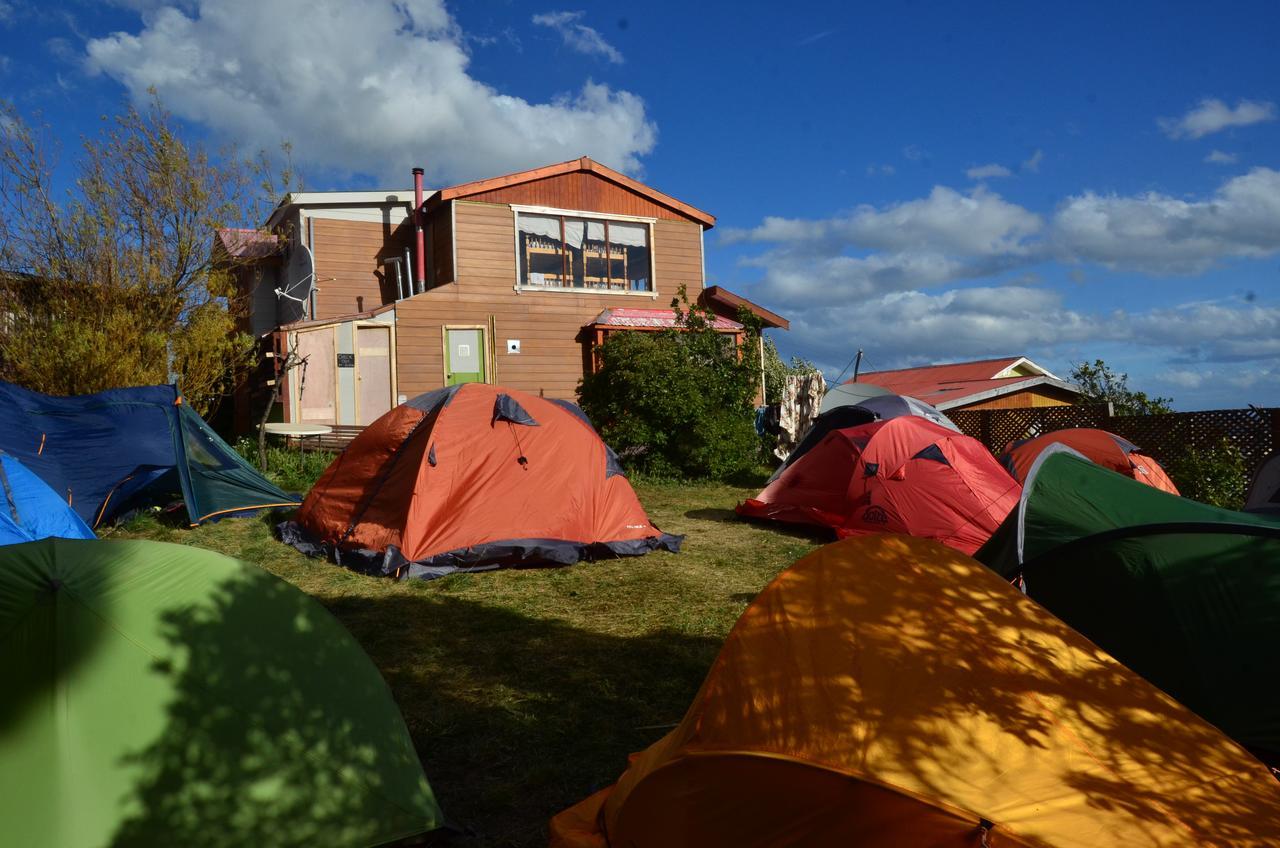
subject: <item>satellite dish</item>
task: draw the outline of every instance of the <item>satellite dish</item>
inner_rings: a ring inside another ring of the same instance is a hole
[[[871,397],[894,394],[887,389],[870,383],[854,382],[837,384],[827,392],[823,399],[819,412],[824,413],[841,406],[856,405]]]

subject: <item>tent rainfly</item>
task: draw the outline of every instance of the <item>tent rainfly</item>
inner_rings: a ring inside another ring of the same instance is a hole
[[[1020,482],[1024,481],[1036,458],[1050,445],[1065,445],[1099,465],[1148,485],[1175,495],[1179,494],[1176,486],[1158,462],[1142,453],[1140,449],[1124,438],[1100,429],[1088,428],[1071,428],[1049,432],[1036,438],[1009,443],[999,458],[1002,465]]]
[[[830,527],[841,537],[870,533],[903,533],[937,540],[970,554],[988,539],[1016,503],[1020,489],[980,442],[912,414],[845,427],[843,417],[858,410],[854,406],[823,413],[812,432],[762,492],[736,507],[742,516]]]
[[[155,542],[48,540],[0,547],[0,671],[6,683],[0,706],[0,811],[5,845],[89,848],[110,845],[221,846],[262,845],[316,848],[378,845],[437,829],[440,813],[400,713],[384,680],[354,638],[317,601],[260,568],[188,546]]]
[[[0,452],[0,487],[3,491],[3,499],[0,503],[0,546],[52,537],[82,539],[95,539],[94,533],[64,501],[38,477],[27,469],[17,459]]]
[[[756,598],[734,627],[681,724],[634,759],[618,781],[551,820],[552,848],[712,848],[763,848],[781,845],[856,846],[863,848],[1063,848],[1208,846],[1258,848],[1280,844],[1280,785],[1261,764],[1212,726],[1124,667],[981,564],[934,542],[892,535],[843,540],[816,551],[785,570]]]
[[[1263,512],[1280,515],[1280,450],[1269,455],[1256,469],[1246,497],[1245,510],[1253,512]]]
[[[678,551],[682,538],[663,533],[650,522],[615,457],[576,405],[486,384],[468,383],[429,392],[393,409],[364,430],[328,468],[308,494],[295,521],[280,525],[281,538],[301,551],[374,573],[428,579],[459,571],[485,571],[512,564],[570,564],[581,560],[643,554],[660,549]]]
[[[1020,503],[992,539],[974,556],[1007,578],[1020,575],[1028,595],[1099,646],[1274,765],[1280,765],[1280,678],[1275,673],[1274,647],[1280,640],[1280,519],[1217,508],[1160,491],[1103,468],[1064,447],[1056,445],[1043,452],[1028,474]]]
[[[231,448],[184,401],[174,385],[114,389],[90,395],[55,398],[0,381],[0,448],[15,456],[42,479],[91,527],[105,526],[134,509],[182,497],[192,526],[220,517],[269,508],[296,506],[299,501],[266,480]]]

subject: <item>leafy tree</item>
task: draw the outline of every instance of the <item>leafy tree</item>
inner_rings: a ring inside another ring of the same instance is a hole
[[[1187,447],[1170,463],[1168,471],[1184,497],[1220,507],[1239,510],[1244,506],[1249,480],[1249,471],[1242,452],[1230,439],[1223,438],[1218,444],[1206,449]]]
[[[11,105],[0,105],[0,322],[0,377],[46,393],[74,394],[124,386],[166,383],[174,373],[187,400],[204,415],[216,406],[230,374],[252,356],[251,340],[236,328],[245,308],[234,287],[235,259],[214,257],[212,242],[216,228],[260,216],[264,202],[259,181],[269,173],[265,156],[252,163],[228,155],[215,160],[204,149],[179,139],[171,117],[154,97],[150,103],[105,121],[99,137],[86,139],[74,168],[75,188],[59,194],[54,188],[55,150],[45,127],[34,131]]]
[[[1159,414],[1172,412],[1172,398],[1148,396],[1146,393],[1128,388],[1128,375],[1124,373],[1117,374],[1101,359],[1097,359],[1092,363],[1082,362],[1074,365],[1070,373],[1071,379],[1080,389],[1088,401],[1097,404],[1111,403],[1116,416]]]
[[[583,409],[629,468],[661,476],[722,479],[755,466],[759,445],[751,412],[758,384],[758,326],[749,324],[743,344],[736,348],[731,338],[713,329],[714,314],[688,301],[683,286],[671,306],[677,313],[677,328],[659,332],[625,332],[612,334],[597,351],[599,368],[584,377],[578,389]]]
[[[764,342],[764,371],[766,403],[777,403],[781,397],[781,391],[787,376],[818,372],[819,368],[811,362],[798,356],[793,356],[788,364],[783,362],[772,339],[765,337]]]

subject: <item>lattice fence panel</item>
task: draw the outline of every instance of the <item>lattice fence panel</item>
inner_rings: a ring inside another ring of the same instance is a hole
[[[1254,408],[1204,411],[1141,416],[1109,416],[1105,405],[1013,409],[959,410],[947,413],[962,431],[984,443],[994,453],[1000,453],[1009,442],[1063,429],[1078,427],[1097,427],[1124,437],[1163,464],[1169,464],[1186,448],[1209,449],[1227,438],[1239,448],[1249,466],[1256,466],[1271,452],[1280,448],[1280,408]]]

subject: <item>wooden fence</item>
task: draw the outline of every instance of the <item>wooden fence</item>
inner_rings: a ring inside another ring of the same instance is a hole
[[[1010,441],[1030,438],[1056,430],[1080,427],[1098,428],[1120,435],[1163,464],[1171,463],[1185,448],[1209,449],[1227,438],[1239,448],[1250,468],[1255,467],[1270,453],[1280,448],[1280,408],[1250,408],[1133,416],[1112,416],[1108,406],[1064,406],[1009,409],[959,410],[947,412],[948,417],[966,434],[976,438],[998,455]]]

